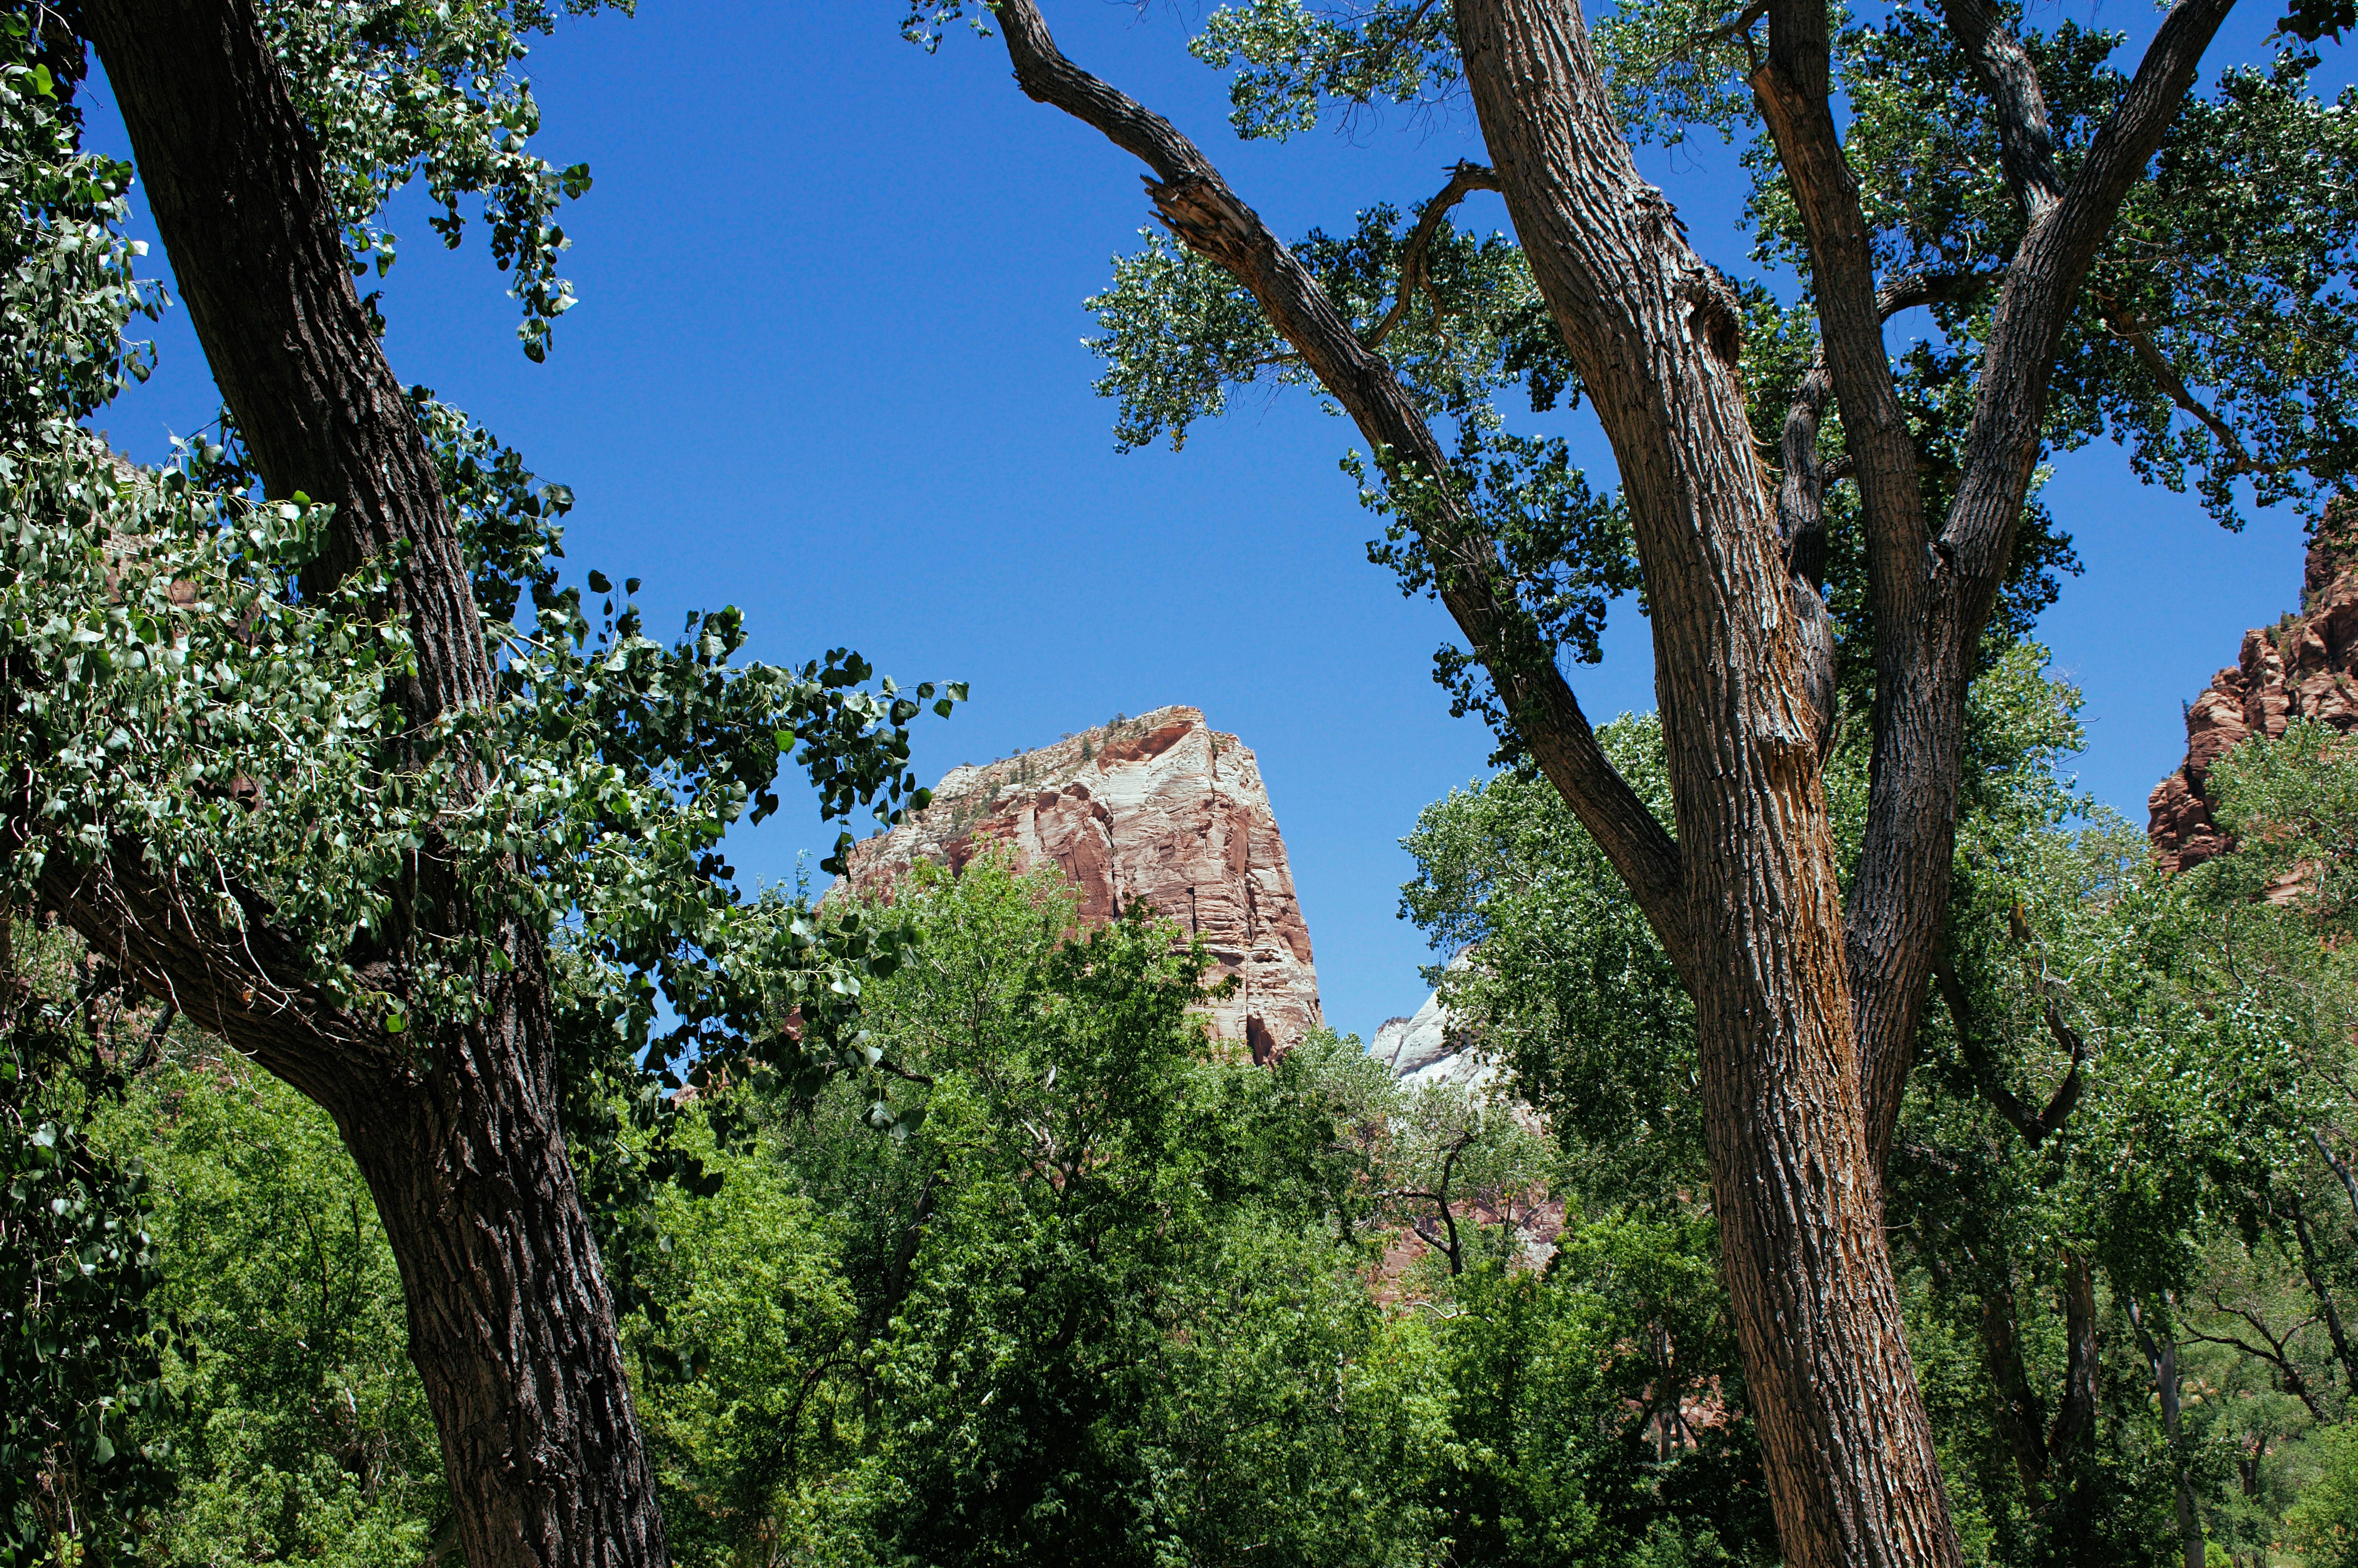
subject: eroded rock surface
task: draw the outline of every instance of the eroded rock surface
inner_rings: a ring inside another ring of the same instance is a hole
[[[1379,1026],[1368,1050],[1411,1090],[1428,1083],[1455,1083],[1476,1088],[1495,1079],[1498,1069],[1476,1050],[1434,991],[1412,1017],[1389,1019]],[[1452,970],[1464,968],[1472,958],[1470,949],[1458,954],[1448,966]]]
[[[1054,862],[1080,891],[1082,920],[1101,923],[1141,901],[1199,935],[1225,974],[1239,978],[1237,991],[1206,1008],[1214,1033],[1246,1044],[1257,1060],[1271,1060],[1323,1023],[1310,938],[1295,893],[1284,847],[1252,752],[1232,735],[1211,731],[1198,708],[1173,706],[1066,738],[1050,746],[983,766],[963,765],[943,778],[926,812],[854,848],[849,879],[864,891],[888,885],[921,858],[960,869],[992,843],[1010,845],[1022,869]]]
[[[2233,847],[2215,821],[2207,788],[2209,771],[2220,757],[2251,736],[2280,737],[2294,717],[2304,717],[2346,732],[2358,728],[2358,504],[2342,501],[2331,507],[2307,557],[2300,611],[2269,627],[2246,632],[2236,666],[2220,671],[2187,711],[2188,752],[2184,763],[2161,782],[2149,795],[2149,838],[2164,864],[2172,871],[2193,865]]]

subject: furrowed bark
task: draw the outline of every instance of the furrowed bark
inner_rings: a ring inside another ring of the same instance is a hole
[[[2042,222],[2062,200],[2062,185],[2053,167],[2051,132],[2043,91],[2027,50],[1990,0],[1942,0],[1942,15],[1951,31],[1963,47],[1997,121],[2003,169],[2031,224]]]
[[[1849,957],[1872,1142],[1878,1171],[1889,1150],[1948,893],[1963,744],[1963,706],[1978,642],[2010,564],[2014,536],[2039,452],[2054,357],[2097,248],[2160,142],[2233,0],[2179,0],[2164,19],[2119,105],[2095,135],[2079,169],[2044,217],[2036,219],[2007,267],[1982,362],[1958,491],[1936,535],[1869,531],[1869,582],[1875,614],[1877,709],[1868,820],[1850,895]],[[2019,131],[2037,82],[2005,87]],[[2027,74],[2027,56],[2005,68]]]
[[[55,871],[50,895],[79,930],[146,985],[322,1106],[335,1120],[373,1195],[404,1279],[411,1346],[438,1428],[464,1553],[473,1568],[644,1567],[665,1562],[664,1540],[601,1270],[559,1130],[547,968],[536,931],[511,919],[496,930],[503,961],[479,976],[484,1017],[473,1025],[416,1017],[401,1035],[330,1005],[304,981],[295,948],[273,934],[266,905],[246,894],[244,930],[218,930],[207,903],[147,868],[138,845],[124,841],[97,868]],[[87,0],[80,18],[117,95],[154,215],[213,373],[274,498],[300,492],[337,505],[328,547],[304,576],[313,591],[396,547],[402,562],[385,609],[411,631],[418,671],[395,687],[413,730],[396,766],[433,741],[424,731],[440,716],[489,699],[493,678],[458,538],[414,418],[353,291],[319,157],[247,0]],[[404,903],[427,936],[472,929],[463,891],[429,845]]]
[[[1878,699],[1868,846],[1847,915],[1840,904],[1817,757],[1824,706],[1796,582],[1808,580],[1804,527],[1780,532],[1735,377],[1740,333],[1730,291],[1685,245],[1666,201],[1637,177],[1571,0],[1456,0],[1459,42],[1494,166],[1531,265],[1615,450],[1648,586],[1679,834],[1676,851],[1657,854],[1651,818],[1635,818],[1549,665],[1538,689],[1491,542],[1443,502],[1423,526],[1444,593],[1556,785],[1597,837],[1670,950],[1696,1000],[1715,1205],[1787,1560],[1796,1564],[1956,1563],[1956,1543],[1903,1336],[1880,1226],[1880,1178],[1946,903],[1967,678],[2035,459],[2047,368],[2030,365],[2033,323],[2049,359],[2097,239],[2157,143],[2226,0],[2183,0],[2076,180],[2009,272],[1974,435],[1996,460],[1967,482],[1938,537],[1924,515],[1915,453],[1896,404],[1863,222],[1827,103],[1826,17],[1801,0],[1763,0],[1772,15],[1772,59],[1755,86],[1795,177],[1817,258],[1830,379],[1868,499]],[[1443,457],[1395,380],[1189,140],[1058,53],[1033,0],[997,0],[993,6],[1026,94],[1065,110],[1149,164],[1157,211],[1184,244],[1230,270],[1371,440],[1410,472],[1443,472]],[[1814,496],[1797,492],[1786,519],[1797,524]]]
[[[1706,1126],[1723,1253],[1786,1561],[1793,1565],[1955,1563],[1959,1553],[1904,1336],[1880,1220],[1879,1184],[1868,1153],[1843,957],[1843,918],[1802,655],[1766,476],[1756,460],[1736,369],[1738,343],[1725,287],[1685,244],[1660,196],[1639,178],[1605,92],[1579,10],[1568,0],[1457,0],[1458,38],[1475,104],[1523,248],[1614,448],[1647,581],[1694,957],[1687,971],[1696,1003]]]
[[[1806,373],[1790,406],[1779,440],[1782,472],[1775,500],[1779,535],[1783,544],[1791,604],[1801,650],[1804,691],[1816,715],[1815,744],[1822,760],[1833,744],[1839,675],[1834,627],[1823,600],[1827,544],[1824,508],[1826,476],[1817,450],[1823,408],[1832,390],[1831,378],[1821,361]]]
[[[1026,95],[1087,124],[1154,171],[1146,185],[1160,218],[1184,246],[1224,267],[1252,293],[1271,321],[1384,458],[1389,474],[1440,478],[1449,474],[1448,458],[1386,360],[1361,342],[1311,275],[1232,189],[1197,146],[1164,120],[1065,58],[1033,0],[996,0],[994,9],[1019,85]],[[1606,853],[1674,961],[1689,951],[1678,847],[1605,756],[1574,694],[1503,579],[1495,541],[1446,493],[1436,493],[1428,516],[1415,519],[1432,558],[1438,594],[1490,673],[1536,760]]]
[[[1924,697],[1905,677],[1926,660],[1922,573],[1913,565],[1928,535],[1916,449],[1897,395],[1876,297],[1871,240],[1831,110],[1829,23],[1823,0],[1771,0],[1769,54],[1751,77],[1756,102],[1771,134],[1807,231],[1824,355],[1855,465],[1868,543],[1869,589],[1877,626],[1876,662],[1878,734],[1898,702]],[[1855,894],[1844,957],[1861,1065],[1870,1159],[1878,1180],[1885,1166],[1930,952],[1921,931],[1864,920]],[[1918,724],[1938,717],[1928,711],[1909,714]]]
[[[1769,50],[1750,78],[1756,102],[1774,139],[1808,233],[1820,321],[1822,361],[1840,411],[1869,537],[1870,575],[1891,539],[1920,540],[1926,532],[1917,453],[1897,395],[1882,327],[1889,313],[1878,301],[1871,245],[1855,179],[1844,158],[1829,99],[1831,38],[1823,0],[1769,0]],[[1871,1158],[1878,1177],[1887,1158],[1887,1131],[1875,1113],[1879,1085],[1867,1045],[1885,1025],[1877,996],[1882,975],[1874,943],[1844,945],[1855,1032],[1866,1065]],[[1874,584],[1878,616],[1910,586],[1903,579]]]

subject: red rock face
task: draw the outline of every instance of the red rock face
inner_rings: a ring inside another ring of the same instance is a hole
[[[2358,505],[2344,502],[2331,506],[2307,557],[2302,611],[2276,626],[2246,632],[2237,666],[2221,671],[2187,711],[2187,761],[2156,787],[2149,797],[2149,838],[2166,868],[2175,870],[2199,863],[2233,847],[2213,818],[2207,784],[2210,768],[2219,758],[2251,736],[2280,737],[2292,717],[2304,717],[2347,733],[2358,723]]]
[[[1285,851],[1253,754],[1234,737],[1211,731],[1195,708],[1169,707],[982,767],[962,766],[943,778],[926,812],[857,846],[849,858],[849,881],[864,891],[887,885],[921,857],[959,870],[990,844],[1011,845],[1022,868],[1054,862],[1081,892],[1081,919],[1102,923],[1140,901],[1200,935],[1218,964],[1217,977],[1238,976],[1237,992],[1206,1007],[1215,1034],[1245,1044],[1258,1061],[1271,1061],[1323,1023],[1309,935],[1296,898]]]

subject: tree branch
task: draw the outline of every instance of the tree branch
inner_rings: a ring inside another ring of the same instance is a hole
[[[2021,1355],[2011,1283],[2004,1290],[1985,1290],[1980,1301],[1979,1326],[2001,1433],[2016,1463],[2026,1497],[2037,1507],[2043,1499],[2049,1456],[2043,1438],[2044,1416],[2038,1396],[2028,1379]]]
[[[336,506],[322,552],[302,574],[307,592],[327,589],[372,557],[398,551],[403,561],[389,611],[408,622],[419,670],[395,688],[412,723],[422,729],[446,710],[488,701],[494,686],[461,546],[416,420],[356,295],[316,146],[276,69],[208,72],[200,84],[190,80],[195,62],[217,60],[254,25],[232,5],[89,0],[81,17],[115,91],[146,196],[206,358],[270,496],[281,500],[299,492]]]
[[[1976,635],[2006,563],[2013,530],[2039,446],[2054,352],[2086,272],[2129,190],[2140,178],[2193,81],[2201,57],[2234,0],[2178,0],[2165,17],[2114,114],[2099,129],[2082,165],[2045,221],[2035,223],[2011,264],[1986,345],[1964,466],[1964,481],[1937,544],[1964,581],[1974,585],[1972,628]]]
[[[2228,455],[2228,472],[2258,476],[2304,471],[2309,466],[2298,463],[2263,463],[2253,458],[2234,427],[2193,395],[2170,362],[2163,355],[2134,312],[2115,301],[2109,293],[2100,289],[2092,291],[2109,330],[2129,346],[2161,391],[2178,406],[2209,429]]]
[[[1900,305],[1887,308],[1875,277],[1872,244],[1855,181],[1843,150],[1829,96],[1831,39],[1823,0],[1770,0],[1768,57],[1751,74],[1750,82],[1805,224],[1821,330],[1820,353],[1840,408],[1873,549],[1899,538],[1922,536],[1921,489],[1913,441],[1897,395],[1881,327]]]
[[[2086,1259],[2076,1253],[2065,1253],[2065,1303],[2067,1357],[2064,1394],[2048,1434],[2047,1449],[2050,1458],[2065,1455],[2093,1427],[2100,1362],[2096,1336],[2097,1321],[2093,1270]]]
[[[1423,278],[1425,253],[1444,215],[1474,189],[1498,190],[1497,175],[1487,167],[1462,160],[1454,166],[1452,180],[1420,210],[1419,220],[1402,253],[1398,289],[1393,306],[1383,319],[1363,341],[1368,350],[1376,349],[1404,317],[1417,284]]]
[[[2307,1130],[2309,1139],[2342,1184],[2353,1209],[2353,1217],[2358,1217],[2358,1175],[2348,1163],[2335,1154],[2315,1127]]]
[[[330,1111],[358,1111],[372,1095],[403,1080],[409,1069],[386,1049],[382,1031],[335,1004],[307,979],[299,949],[274,925],[265,901],[233,883],[227,894],[241,909],[240,924],[222,922],[208,897],[191,898],[177,881],[151,871],[138,841],[117,835],[103,858],[78,865],[65,844],[48,845],[39,883],[40,900],[107,960],[176,1013],[208,1030]],[[16,825],[28,820],[21,810],[11,810]]]
[[[2299,1398],[2314,1418],[2322,1422],[2328,1419],[2302,1373],[2291,1359],[2288,1347],[2293,1335],[2319,1321],[2314,1314],[2280,1336],[2271,1332],[2264,1319],[2245,1306],[2228,1307],[2221,1292],[2214,1287],[2210,1293],[2212,1309],[2236,1317],[2247,1324],[2269,1348],[2261,1349],[2236,1334],[2211,1335],[2188,1326],[2186,1333],[2190,1339],[2231,1348],[2273,1368],[2284,1390]]]
[[[1985,1044],[1974,1026],[1967,996],[1953,966],[1944,956],[1933,961],[1934,978],[1952,1018],[1963,1055],[1982,1095],[2034,1150],[2068,1118],[2082,1092],[2084,1044],[2078,1033],[2070,1028],[2053,998],[2045,998],[2045,1022],[2051,1034],[2071,1056],[2067,1074],[2041,1110],[2034,1114],[1996,1076]]]
[[[2288,1214],[2292,1222],[2305,1277],[2318,1301],[2339,1363],[2342,1367],[2346,1387],[2358,1391],[2358,1349],[2354,1351],[2319,1260],[2312,1238],[2297,1195],[2288,1203]]]
[[[2025,49],[1990,0],[1942,0],[1942,11],[1950,28],[1960,42],[1994,111],[1999,134],[2002,168],[2032,225],[2043,222],[2062,200],[2062,185],[2055,170],[2048,110],[2035,68]]]
[[[2165,18],[2138,70],[2059,201],[2028,232],[2010,261],[1985,350],[1957,490],[1943,525],[1931,538],[1920,524],[1887,527],[1868,510],[1870,596],[1876,624],[1876,732],[1867,825],[1851,886],[1845,943],[1871,1130],[1878,1163],[1889,1148],[1946,900],[1963,756],[1963,707],[1979,640],[2011,562],[2014,536],[2039,450],[2056,351],[2095,253],[2184,98],[2201,58],[2234,0],[2179,0]]]
[[[1686,950],[1678,846],[1606,756],[1569,687],[1502,576],[1496,542],[1469,516],[1448,488],[1449,460],[1387,362],[1358,341],[1314,277],[1231,189],[1196,146],[1169,123],[1063,57],[1033,0],[999,0],[994,10],[1019,85],[1028,97],[1068,113],[1146,164],[1154,175],[1146,184],[1159,217],[1184,245],[1226,268],[1254,295],[1274,327],[1353,418],[1390,474],[1421,480],[1433,503],[1430,517],[1414,518],[1433,564],[1436,590],[1486,666],[1541,766],[1611,860],[1659,937],[1674,956]]]

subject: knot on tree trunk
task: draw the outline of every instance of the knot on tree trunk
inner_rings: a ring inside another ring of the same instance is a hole
[[[1744,338],[1736,296],[1718,272],[1704,265],[1689,272],[1680,281],[1675,291],[1676,297],[1689,305],[1687,323],[1689,332],[1731,372],[1738,370]]]

